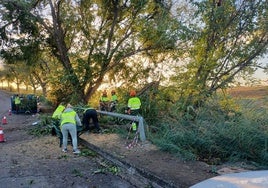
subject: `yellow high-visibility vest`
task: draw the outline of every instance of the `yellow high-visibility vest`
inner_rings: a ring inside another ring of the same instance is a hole
[[[108,102],[109,100],[109,98],[107,97],[102,96],[100,100],[102,102]]]
[[[15,104],[20,104],[21,102],[20,98],[17,96],[16,95],[14,102],[15,100]]]
[[[141,102],[139,98],[137,97],[133,97],[129,99],[128,102],[128,106],[131,110],[135,110],[140,109],[141,106]]]
[[[61,118],[61,115],[65,108],[63,105],[59,105],[54,112],[52,116],[52,118],[59,119]]]
[[[72,111],[64,112],[61,114],[61,123],[60,125],[62,129],[63,124],[70,123],[76,125],[76,121],[75,119],[76,113],[73,109]]]
[[[118,101],[117,100],[117,95],[112,95],[111,97],[111,101],[114,102]]]

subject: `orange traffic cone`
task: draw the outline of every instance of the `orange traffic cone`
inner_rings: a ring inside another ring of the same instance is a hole
[[[12,112],[10,108],[9,111],[9,115],[12,115]]]
[[[3,129],[0,125],[0,142],[5,142]]]
[[[7,119],[5,115],[2,119],[2,124],[7,124]]]

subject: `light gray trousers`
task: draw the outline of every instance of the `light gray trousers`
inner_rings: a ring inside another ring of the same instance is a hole
[[[63,138],[63,148],[67,148],[68,136],[68,132],[70,133],[72,140],[73,149],[74,151],[77,150],[77,132],[76,125],[69,123],[67,123],[63,125],[61,130]]]

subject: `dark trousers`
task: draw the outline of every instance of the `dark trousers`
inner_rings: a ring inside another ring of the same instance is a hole
[[[20,105],[21,104],[15,104],[16,112],[17,113],[19,113]]]
[[[87,130],[91,129],[89,128],[90,120],[92,119],[94,125],[98,132],[100,129],[98,121],[98,117],[97,112],[95,109],[88,109],[83,115],[83,119],[82,121],[86,129]]]
[[[137,110],[131,110],[130,116],[131,115],[135,116],[140,115],[140,109],[135,109]]]

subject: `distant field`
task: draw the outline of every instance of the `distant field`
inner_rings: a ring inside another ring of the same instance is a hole
[[[229,89],[228,92],[231,96],[241,98],[263,98],[268,96],[268,86],[259,86],[257,87],[237,87]]]

